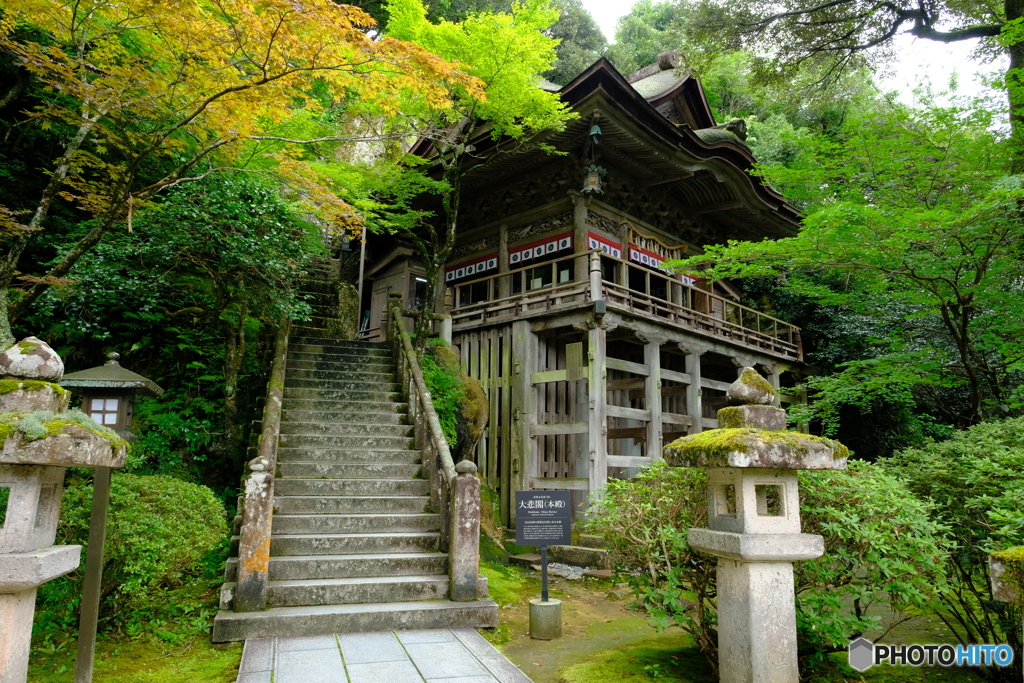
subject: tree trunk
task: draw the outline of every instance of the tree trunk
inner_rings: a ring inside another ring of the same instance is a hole
[[[1024,174],[1024,42],[1008,45],[1009,65],[1006,76],[1006,87],[1010,110],[1011,141],[1013,146],[1011,152],[1010,172],[1014,174]],[[1005,0],[1005,11],[1007,23],[1024,17],[1024,0]]]
[[[224,388],[225,402],[223,424],[224,428],[226,452],[233,465],[240,464],[244,458],[244,445],[241,422],[239,418],[238,393],[238,383],[247,348],[245,333],[247,308],[242,304],[236,323],[226,320],[222,321],[225,332]]]
[[[437,275],[442,271],[454,246],[456,235],[461,198],[462,154],[457,150],[449,161],[442,161],[443,170],[442,178],[449,186],[442,196],[443,217],[446,225],[438,243],[433,245],[432,254],[423,254],[427,278],[423,308],[417,321],[416,330],[416,348],[420,357],[424,353],[431,330],[431,323],[435,309]]]

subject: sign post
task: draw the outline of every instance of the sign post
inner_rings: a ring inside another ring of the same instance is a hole
[[[542,583],[541,598],[530,600],[530,634],[532,638],[547,640],[561,637],[562,629],[560,600],[549,600],[547,554],[547,545],[571,545],[570,492],[566,490],[544,490],[540,491],[519,491],[515,492],[516,508],[516,544],[541,546],[541,577]]]

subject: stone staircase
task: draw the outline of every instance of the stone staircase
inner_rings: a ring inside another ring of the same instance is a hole
[[[421,453],[415,449],[414,426],[409,424],[389,348],[384,344],[315,337],[292,337],[289,348],[275,483],[266,611],[239,613],[224,608],[216,617],[212,640],[219,642],[259,637],[454,627],[496,627],[497,605],[485,597],[473,602],[448,602],[448,555],[438,551],[440,515],[430,510],[429,481],[421,476]],[[237,558],[230,558],[225,571],[225,583],[235,581]],[[486,581],[481,579],[477,595],[486,596]],[[321,330],[300,327],[299,334]]]

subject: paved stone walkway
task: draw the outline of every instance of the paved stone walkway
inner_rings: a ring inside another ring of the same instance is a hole
[[[250,639],[246,641],[236,683],[531,683],[533,682],[473,629],[436,629],[391,632],[355,633],[321,636]]]

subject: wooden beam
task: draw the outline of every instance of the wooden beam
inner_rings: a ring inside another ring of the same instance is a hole
[[[737,201],[727,201],[708,204],[690,211],[690,216],[699,216],[704,214],[735,210],[743,207],[742,203]]]
[[[650,465],[656,462],[656,458],[632,456],[609,455],[607,457],[609,467],[641,467]]]
[[[717,419],[713,418],[702,418],[701,421],[702,427],[705,429],[718,429],[718,423]]]
[[[732,384],[729,382],[723,382],[706,378],[701,378],[700,385],[703,388],[709,388],[723,391],[727,391]]]
[[[615,417],[646,421],[650,421],[650,411],[616,406],[607,405],[605,408],[605,414],[609,417]]]
[[[691,418],[690,433],[698,433],[703,429],[702,419],[701,364],[701,356],[703,350],[695,347],[691,348],[680,344],[679,349],[687,353],[685,361],[687,374],[691,376],[691,383],[687,386],[686,395],[687,412]]]
[[[584,434],[588,432],[589,426],[589,422],[574,422],[572,423],[553,423],[532,425],[531,432],[533,436],[545,436],[575,434]]]
[[[552,382],[565,381],[567,372],[564,368],[560,370],[557,370],[531,373],[531,384],[535,385]]]
[[[571,490],[588,491],[590,482],[588,478],[539,478],[535,477],[530,479],[530,488],[533,490]]]
[[[645,381],[641,378],[629,378],[631,379],[608,380],[606,384],[608,391],[630,390],[637,389],[643,389]]]
[[[690,384],[692,381],[691,375],[687,373],[683,373],[669,370],[661,369],[661,379],[668,381],[676,381],[685,384]]]
[[[644,376],[649,375],[649,369],[646,365],[613,358],[606,358],[607,369],[623,371]]]
[[[694,421],[692,416],[672,413],[662,413],[662,424],[675,424],[687,426],[691,426]]]
[[[647,439],[647,427],[631,427],[629,428],[609,428],[607,434],[607,439],[616,439],[627,438],[645,442]]]

